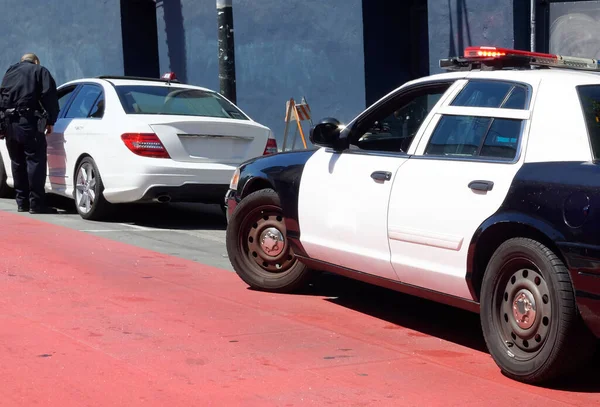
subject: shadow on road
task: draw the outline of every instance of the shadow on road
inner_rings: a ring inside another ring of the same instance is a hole
[[[316,276],[309,288],[298,294],[306,295],[325,296],[328,301],[343,307],[366,314],[398,326],[407,328],[431,336],[479,351],[488,353],[481,329],[479,314],[474,313],[397,292],[328,273],[323,273]],[[581,369],[571,378],[548,387],[553,389],[571,392],[600,393],[600,346],[595,356],[587,367]]]
[[[139,226],[161,229],[194,230],[200,229],[207,230],[225,230],[227,225],[225,216],[219,205],[210,205],[186,203],[174,203],[172,204],[132,204],[116,205],[113,213],[104,223],[127,223]],[[48,204],[67,214],[78,214],[73,200],[55,195],[47,195]]]

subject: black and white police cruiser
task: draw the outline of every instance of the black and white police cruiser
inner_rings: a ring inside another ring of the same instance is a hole
[[[304,284],[312,270],[331,272],[480,313],[483,333],[491,356],[506,375],[522,382],[539,383],[558,378],[589,359],[600,336],[600,66],[595,60],[488,47],[468,47],[463,57],[439,61],[449,71],[407,83],[375,103],[344,127],[335,119],[326,119],[311,130],[311,142],[322,148],[276,154],[250,160],[237,168],[225,200],[228,208],[227,251],[236,273],[253,288],[275,292],[291,292]]]

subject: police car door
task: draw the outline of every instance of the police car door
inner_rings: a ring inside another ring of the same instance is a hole
[[[392,186],[398,170],[408,159],[410,150],[416,143],[434,105],[448,90],[453,82],[445,81],[434,84],[414,86],[399,91],[379,102],[351,124],[353,130],[349,149],[339,153],[323,148],[316,152],[305,165],[301,180],[299,195],[299,214],[300,240],[307,253],[311,258],[389,279],[398,280],[391,264],[387,225],[389,199]]]
[[[501,72],[494,72],[494,79],[462,81],[460,92],[437,110],[412,158],[401,168],[392,188],[388,225],[393,266],[401,282],[467,299],[472,299],[466,280],[467,256],[471,240],[478,227],[499,209],[524,158],[521,147],[526,145],[532,101],[533,83],[518,83],[500,79]]]

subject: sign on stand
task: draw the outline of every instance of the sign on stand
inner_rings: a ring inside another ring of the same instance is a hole
[[[302,126],[302,122],[308,121],[311,127],[313,125],[310,107],[305,98],[303,97],[300,104],[296,104],[293,98],[286,102],[286,109],[284,138],[282,150],[286,152],[290,122],[291,124],[294,120],[297,126],[293,137],[290,150],[294,150],[296,145],[298,132],[300,135],[304,149],[307,149],[307,143],[304,131]]]

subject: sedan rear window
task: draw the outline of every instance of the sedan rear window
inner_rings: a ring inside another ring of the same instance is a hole
[[[176,115],[210,117],[249,120],[242,112],[216,92],[206,91],[196,89],[170,86],[118,85],[116,89],[126,114]]]
[[[600,160],[600,85],[588,85],[576,87],[579,96],[586,124],[592,150],[594,160]]]

